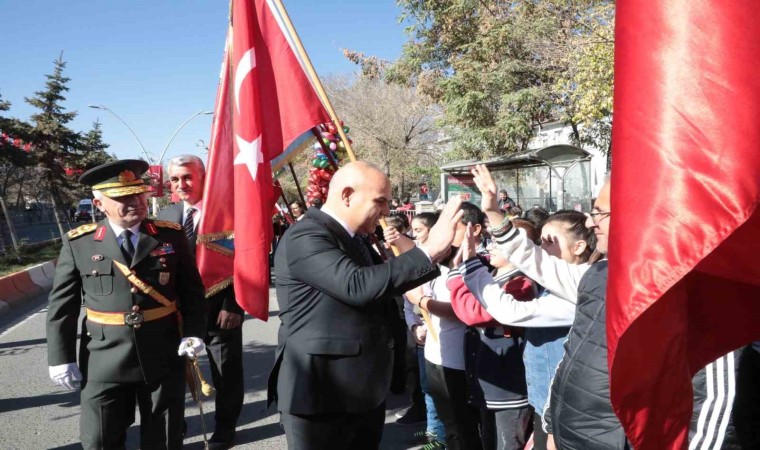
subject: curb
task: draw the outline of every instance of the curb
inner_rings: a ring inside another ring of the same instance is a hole
[[[52,260],[31,267],[19,272],[9,275],[0,278],[0,316],[2,316],[11,310],[36,297],[52,288],[56,260]]]

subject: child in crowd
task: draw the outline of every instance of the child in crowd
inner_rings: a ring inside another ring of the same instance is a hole
[[[476,256],[474,251],[478,238],[471,233],[463,245],[464,262],[459,269],[462,273],[467,287],[491,316],[503,325],[525,327],[526,344],[524,360],[528,385],[528,400],[537,413],[534,417],[535,449],[546,449],[546,436],[542,429],[540,420],[549,394],[549,389],[554,372],[564,353],[563,345],[574,319],[578,285],[581,277],[588,268],[596,241],[593,232],[585,227],[585,215],[576,211],[565,210],[557,212],[548,218],[541,231],[541,246],[536,245],[523,229],[516,228],[508,237],[496,239],[501,254],[530,278],[539,283],[546,277],[551,277],[552,286],[557,286],[551,291],[546,290],[532,301],[519,301],[501,288]],[[562,264],[555,264],[555,260],[562,260]]]
[[[405,299],[404,306],[404,312],[406,323],[415,344],[419,368],[420,385],[424,395],[427,418],[426,429],[423,434],[428,442],[427,449],[442,448],[445,437],[444,425],[438,417],[433,400],[430,393],[425,367],[424,345],[427,339],[427,327],[422,318],[418,307]],[[438,213],[425,212],[416,215],[411,222],[411,231],[417,245],[424,243],[427,239],[431,228],[436,222],[438,218]],[[423,286],[429,288],[430,282]]]
[[[504,326],[492,318],[468,289],[458,269],[452,269],[447,282],[451,295],[452,307],[458,318],[468,326],[465,344],[465,367],[471,392],[471,402],[480,408],[481,418],[481,437],[484,450],[523,450],[532,431],[533,411],[528,401],[525,368],[523,361],[524,329]],[[504,291],[518,300],[530,300],[538,296],[538,286],[526,277],[500,254],[494,243],[487,247],[490,254],[490,265],[495,268],[493,274],[494,280]],[[515,225],[523,228],[534,239],[538,234],[531,223],[517,219]],[[470,250],[463,245],[454,261],[455,266],[461,265],[463,250]]]
[[[463,213],[453,242],[451,255],[439,264],[441,275],[432,281],[429,289],[416,289],[407,293],[408,300],[430,313],[432,330],[428,330],[425,346],[426,372],[430,389],[438,415],[444,425],[446,436],[446,447],[452,450],[481,448],[479,427],[480,417],[479,410],[469,404],[469,390],[466,379],[464,357],[464,338],[466,325],[458,320],[451,306],[451,298],[446,282],[451,262],[464,237],[467,223],[474,223],[473,234],[479,239],[484,221],[484,215],[478,207],[465,201],[461,206]],[[402,251],[411,248],[408,241],[397,233],[385,236],[388,242],[396,242]],[[439,339],[433,339],[433,331]]]

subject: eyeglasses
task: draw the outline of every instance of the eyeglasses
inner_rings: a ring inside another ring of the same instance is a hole
[[[609,211],[591,211],[593,212],[588,212],[584,213],[587,217],[591,218],[594,223],[597,224],[601,222],[604,218],[609,216],[612,213]]]

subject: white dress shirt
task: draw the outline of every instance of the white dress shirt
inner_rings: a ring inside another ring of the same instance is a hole
[[[113,230],[116,236],[118,245],[121,247],[124,239],[122,234],[126,229],[114,223],[109,220],[109,224]],[[129,228],[132,233],[131,239],[134,249],[137,249],[137,246],[139,237],[140,223],[139,223]]]
[[[203,207],[203,201],[202,199],[193,205],[189,205],[188,203],[183,201],[183,212],[180,224],[184,226],[184,221],[186,220],[187,214],[188,209],[191,207],[195,208],[196,211],[193,216],[194,226],[194,230],[197,231]]]

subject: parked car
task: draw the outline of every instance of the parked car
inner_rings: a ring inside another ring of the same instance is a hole
[[[77,222],[84,221],[92,221],[92,217],[93,209],[95,209],[95,216],[95,220],[100,220],[104,217],[102,212],[93,206],[91,199],[84,199],[80,201],[74,216],[74,220]]]

